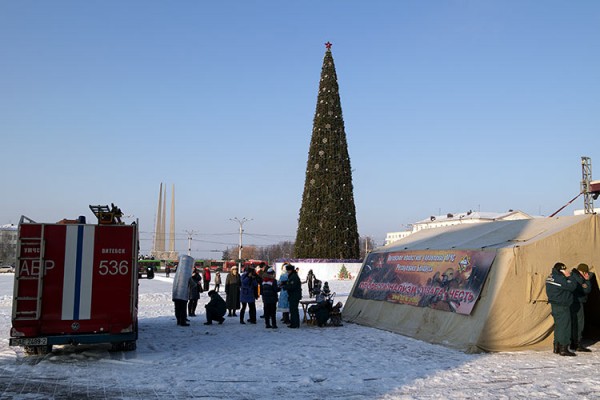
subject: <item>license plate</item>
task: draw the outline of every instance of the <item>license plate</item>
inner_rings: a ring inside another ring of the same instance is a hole
[[[11,338],[9,342],[10,347],[11,346],[26,346],[47,345],[48,338],[46,337],[39,337],[35,338]]]

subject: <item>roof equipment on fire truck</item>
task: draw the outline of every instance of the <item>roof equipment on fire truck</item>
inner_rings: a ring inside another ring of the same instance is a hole
[[[115,206],[112,202],[110,208],[106,205],[90,205],[89,207],[96,217],[97,217],[99,225],[111,225],[118,224],[120,225],[125,224],[120,220],[123,214],[119,207]]]

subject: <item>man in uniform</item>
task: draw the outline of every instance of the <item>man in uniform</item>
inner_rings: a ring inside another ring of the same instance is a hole
[[[582,334],[584,326],[584,305],[587,301],[588,295],[591,291],[591,285],[588,265],[582,263],[578,265],[578,267],[573,269],[571,273],[572,280],[576,282],[577,286],[574,295],[574,299],[571,310],[572,324],[571,348],[575,351],[582,352],[590,352],[592,351],[581,344]]]
[[[574,356],[577,355],[569,350],[569,345],[571,341],[571,309],[574,298],[573,292],[577,289],[577,285],[575,281],[569,279],[571,272],[563,263],[557,262],[554,266],[551,273],[546,280],[546,289],[548,300],[551,306],[552,314],[555,323],[554,336],[554,352],[562,356]]]
[[[290,315],[290,322],[289,328],[299,328],[300,326],[299,312],[298,308],[302,295],[301,281],[293,265],[289,264],[285,266],[288,276],[288,280],[286,284],[285,288],[288,294],[289,305]]]

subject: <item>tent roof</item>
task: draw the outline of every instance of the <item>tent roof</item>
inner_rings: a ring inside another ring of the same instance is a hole
[[[375,252],[383,252],[411,250],[480,249],[495,249],[521,246],[555,233],[588,217],[588,215],[581,215],[577,216],[568,216],[549,218],[539,218],[518,220],[500,221],[472,224],[464,224],[421,230],[389,245],[376,249]]]

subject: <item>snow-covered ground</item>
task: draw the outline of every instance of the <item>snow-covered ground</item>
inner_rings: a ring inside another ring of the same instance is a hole
[[[522,352],[487,354],[468,354],[383,331],[347,323],[340,327],[317,328],[303,325],[300,330],[288,329],[282,323],[278,330],[265,329],[261,319],[258,325],[240,325],[238,318],[228,318],[223,325],[204,326],[204,311],[207,295],[203,294],[198,308],[200,316],[192,319],[190,327],[176,327],[171,299],[171,280],[160,275],[154,281],[140,280],[140,331],[136,352],[108,353],[108,346],[56,346],[51,354],[44,356],[25,356],[21,349],[8,346],[12,297],[12,274],[0,274],[0,399],[92,398],[97,399],[177,399],[192,398],[215,399],[422,399],[539,399],[555,398],[600,399],[600,345],[592,346],[593,352],[572,357],[561,357],[548,352]],[[336,299],[344,302],[352,286],[352,281],[330,281],[330,288],[337,293]]]

